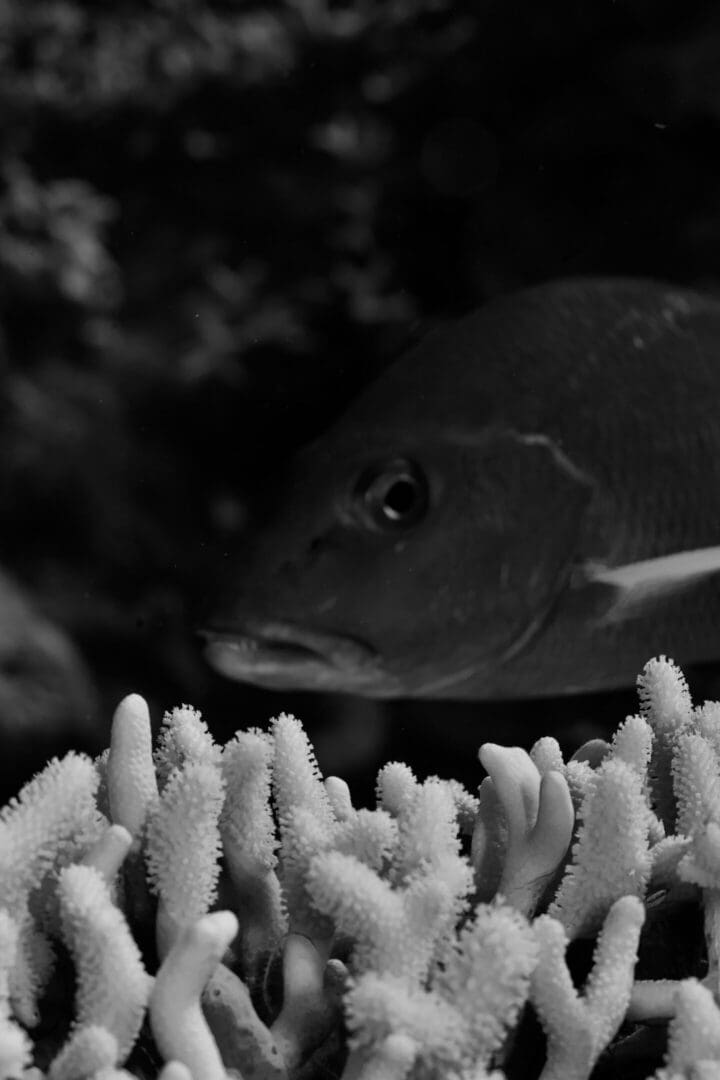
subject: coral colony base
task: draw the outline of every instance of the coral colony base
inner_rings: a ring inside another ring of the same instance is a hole
[[[342,779],[322,778],[300,721],[283,714],[268,731],[240,731],[223,747],[216,745],[198,713],[185,705],[167,714],[153,755],[147,705],[134,694],[117,707],[109,750],[96,761],[75,753],[49,763],[0,814],[0,1080],[68,1080],[160,1077],[164,1080],[313,1080],[485,1080],[582,1080],[590,1076],[720,1079],[720,702],[693,708],[683,676],[670,660],[651,660],[639,678],[640,713],[623,721],[610,744],[594,740],[566,763],[554,739],[541,738],[530,752],[485,743],[479,757],[488,774],[475,798],[453,780],[416,779],[406,765],[393,761],[379,770],[376,809],[355,809]]]

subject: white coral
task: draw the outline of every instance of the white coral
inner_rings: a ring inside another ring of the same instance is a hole
[[[224,799],[224,783],[219,767],[210,761],[188,761],[184,767],[173,771],[162,793],[159,804],[148,822],[146,856],[149,880],[161,899],[158,919],[158,945],[162,956],[180,929],[193,923],[206,913],[215,898],[219,873],[218,859],[221,848],[218,822]]]
[[[121,701],[116,710],[112,721],[110,749],[107,764],[107,782],[109,806],[113,823],[124,826],[135,839],[140,837],[148,816],[156,806],[158,798],[158,788],[152,753],[152,734],[147,703],[138,694],[130,694]]]
[[[539,951],[537,964],[532,975],[532,1001],[548,1037],[547,1060],[540,1080],[587,1080],[598,1056],[617,1031],[629,1006],[640,933],[644,919],[644,906],[635,896],[626,896],[616,901],[607,915],[595,949],[593,967],[582,996],[576,991],[565,960],[568,938],[561,924],[549,915],[536,918],[533,928]]]
[[[81,1026],[92,1025],[104,1028],[116,1039],[121,1062],[128,1055],[140,1030],[152,981],[145,971],[139,951],[122,912],[112,904],[107,883],[94,867],[75,865],[61,871],[58,886],[63,934],[67,946],[73,957],[77,973],[76,1006],[76,1022]]]
[[[187,1067],[195,1080],[228,1080],[220,1054],[201,1009],[200,994],[238,930],[237,920],[231,912],[221,911],[203,917],[180,933],[158,971],[150,1001],[150,1014],[152,1030],[159,1049],[167,1061],[178,1061]]]
[[[563,923],[571,937],[592,934],[600,925],[609,906],[621,896],[632,893],[639,897],[644,897],[652,863],[649,845],[649,834],[652,817],[644,796],[642,780],[635,769],[623,761],[610,758],[605,760],[590,780],[580,813],[581,823],[577,838],[572,849],[572,861],[566,871],[549,912]]]

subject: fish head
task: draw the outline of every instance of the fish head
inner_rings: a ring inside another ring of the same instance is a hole
[[[223,599],[206,634],[208,661],[227,676],[268,687],[340,691],[374,697],[454,697],[458,686],[469,680],[491,697],[493,672],[539,630],[569,574],[591,488],[589,481],[550,439],[490,424],[482,428],[439,422],[431,413],[399,428],[394,414],[384,423],[380,409],[369,408],[354,420],[348,417],[297,456],[270,520],[226,570]]]

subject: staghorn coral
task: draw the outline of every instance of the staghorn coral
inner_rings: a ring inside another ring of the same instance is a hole
[[[530,977],[537,962],[537,950],[529,923],[505,904],[479,906],[473,919],[452,942],[425,987],[422,980],[370,971],[353,981],[345,998],[351,1035],[351,1059],[364,1071],[383,1058],[386,1039],[401,1036],[411,1040],[415,1057],[440,1075],[486,1067],[493,1053],[499,1049],[507,1029],[513,1025],[528,996]],[[352,1075],[354,1066],[348,1062],[348,1072]]]
[[[144,969],[140,955],[123,915],[112,903],[108,886],[99,871],[92,866],[74,865],[62,869],[58,879],[58,895],[60,906],[63,938],[73,958],[77,975],[76,1022],[81,1028],[87,1025],[104,1027],[117,1041],[119,1058],[126,1057],[137,1038],[147,1002],[150,980]]]
[[[30,1040],[19,1024],[10,1016],[10,974],[16,962],[18,941],[18,927],[7,911],[0,912],[0,1076],[2,1080],[19,1075],[31,1064],[31,1045]]]
[[[226,795],[219,823],[224,858],[237,903],[243,911],[240,945],[248,962],[252,956],[271,949],[287,930],[287,919],[276,869],[277,859],[275,852],[277,841],[270,803],[272,775],[273,741],[268,735],[255,731],[238,732],[223,749],[221,766],[226,788]]]
[[[627,894],[644,895],[651,868],[649,841],[650,813],[643,795],[641,779],[633,768],[622,761],[609,758],[596,770],[580,809],[580,826],[573,850],[573,858],[561,882],[556,896],[549,909],[565,926],[571,937],[597,932],[604,916],[612,902]]]
[[[540,954],[532,975],[532,999],[548,1038],[547,1060],[541,1080],[584,1080],[589,1074],[600,1052],[620,1026],[629,1005],[638,943],[644,915],[643,905],[634,897],[626,896],[614,902],[606,917],[596,947],[593,966],[582,998],[576,991],[564,957],[568,941],[563,926],[550,915],[541,916],[533,926]]]
[[[507,840],[502,860],[502,870],[497,890],[517,909],[527,914],[533,913],[543,891],[565,855],[571,839],[574,819],[572,803],[566,779],[561,771],[550,767],[542,776],[530,756],[518,748],[507,748],[488,743],[481,748],[480,760],[490,775],[485,787],[486,803],[492,789],[497,800],[496,806],[501,806],[507,826]],[[481,879],[483,871],[480,838],[484,833],[479,829],[475,845],[476,868]]]
[[[119,1057],[119,1048],[116,1038],[103,1025],[83,1024],[75,1030],[53,1061],[49,1071],[49,1080],[74,1080],[108,1070],[113,1070]]]
[[[100,835],[104,820],[95,803],[99,777],[91,761],[83,755],[71,753],[61,760],[53,759],[0,813],[0,909],[8,912],[18,924],[17,958],[10,972],[10,994],[16,1016],[30,1027],[38,1022],[37,1000],[48,980],[54,961],[54,953],[43,928],[31,916],[29,905],[32,894],[38,894],[45,886],[52,872],[80,857]]]
[[[663,659],[649,663],[640,681],[642,714],[625,719],[610,742],[594,740],[566,762],[556,741],[541,738],[530,752],[486,743],[479,755],[490,775],[481,782],[479,800],[452,780],[418,778],[400,761],[379,771],[376,808],[356,808],[342,778],[323,777],[301,723],[284,714],[266,732],[241,731],[222,748],[188,705],[168,713],[153,759],[147,706],[133,694],[115,711],[109,756],[95,763],[75,754],[49,765],[0,816],[0,1080],[149,1080],[148,1060],[164,1080],[316,1080],[381,1080],[587,1080],[591,1073],[696,1080],[720,1076],[720,763],[720,704],[693,706],[679,670]],[[545,1031],[545,1053],[524,1036],[531,1006]],[[585,939],[596,939],[590,968]],[[656,1039],[667,1023],[667,1047]]]
[[[165,713],[154,759],[159,787],[164,788],[169,778],[175,770],[181,768],[188,762],[207,762],[217,765],[221,755],[221,748],[215,744],[206,724],[202,719],[200,712],[187,705],[182,705]]]
[[[174,943],[157,974],[150,1001],[150,1015],[153,1032],[160,1051],[170,1060],[179,1060],[200,1080],[223,1080],[225,1071],[219,1050],[202,1012],[200,998],[205,985],[237,931],[237,919],[229,912],[219,912],[203,917],[182,931]]]
[[[109,810],[114,823],[124,826],[133,837],[140,837],[145,826],[148,815],[156,806],[158,799],[158,786],[152,754],[152,737],[148,707],[139,695],[130,694],[120,703],[113,719],[107,766],[107,782]]]
[[[224,797],[224,782],[218,767],[206,761],[190,761],[172,773],[158,805],[149,822],[146,853],[149,880],[159,897],[157,925],[158,949],[163,956],[180,931],[204,915],[215,898],[220,868],[217,859],[220,849],[219,819]]]

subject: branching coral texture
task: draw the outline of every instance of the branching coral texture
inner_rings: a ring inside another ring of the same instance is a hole
[[[720,704],[693,707],[682,675],[670,660],[652,660],[639,678],[641,714],[624,720],[610,743],[594,740],[567,762],[554,739],[540,739],[530,752],[486,743],[479,752],[488,774],[476,797],[451,780],[417,779],[405,764],[393,761],[379,770],[376,808],[357,808],[341,778],[324,778],[300,721],[283,714],[266,731],[240,731],[223,749],[193,708],[183,706],[167,714],[153,759],[149,710],[135,694],[120,704],[114,718],[110,752],[94,763],[78,753],[50,763],[0,815],[0,1080],[162,1079],[345,1080],[581,1080],[628,1075],[666,1080],[720,1078]]]

